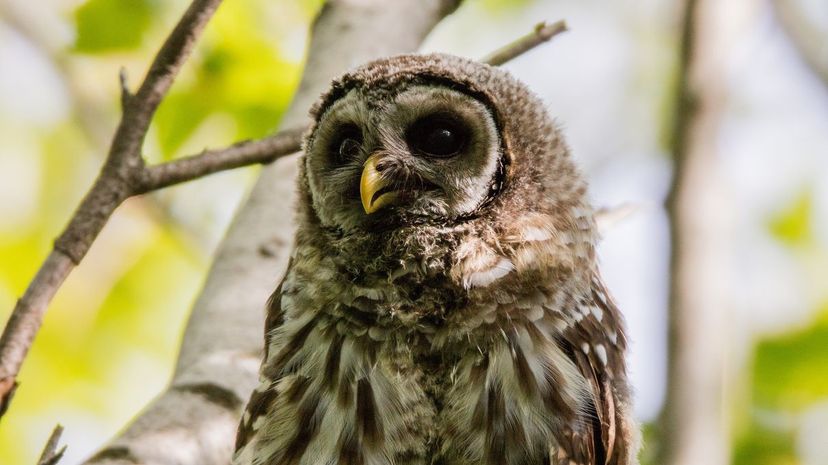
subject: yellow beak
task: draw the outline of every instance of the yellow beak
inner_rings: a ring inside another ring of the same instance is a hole
[[[363,170],[360,183],[360,192],[362,204],[366,214],[370,214],[389,204],[393,203],[398,198],[398,193],[394,191],[383,192],[379,195],[375,195],[389,185],[389,181],[383,178],[376,166],[381,154],[372,154],[366,161],[363,166]]]

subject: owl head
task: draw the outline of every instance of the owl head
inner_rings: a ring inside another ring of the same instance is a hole
[[[346,234],[380,234],[412,226],[450,227],[474,222],[505,226],[523,214],[542,213],[557,219],[562,229],[575,220],[570,210],[584,204],[585,185],[569,157],[567,147],[540,99],[503,69],[449,55],[433,54],[425,55],[404,55],[373,61],[337,79],[312,109],[313,125],[306,138],[300,185],[315,222]]]

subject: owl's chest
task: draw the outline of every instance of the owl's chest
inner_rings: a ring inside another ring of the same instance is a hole
[[[498,306],[473,304],[439,282],[383,283],[341,282],[337,280],[321,280],[317,276],[289,276],[283,288],[282,305],[286,317],[283,325],[271,336],[269,355],[263,373],[279,395],[268,408],[267,419],[257,439],[276,457],[284,453],[301,454],[300,464],[332,463],[355,463],[350,455],[359,454],[364,463],[471,465],[485,462],[486,445],[505,430],[507,422],[528,425],[521,433],[521,451],[548,451],[550,432],[554,427],[555,417],[543,413],[550,397],[576,395],[544,386],[544,370],[565,358],[551,339],[532,337],[520,319],[499,315]]]
[[[472,353],[436,354],[427,349],[429,338],[414,333],[392,332],[378,340],[376,331],[355,330],[353,323],[324,316],[317,316],[303,323],[288,320],[272,342],[275,350],[264,372],[277,396],[269,407],[261,430],[257,435],[257,443],[280,460],[302,458],[295,463],[308,464],[331,463],[383,463],[427,465],[440,454],[446,429],[442,412],[452,396],[462,397],[465,389],[457,386],[455,376],[459,365],[476,363]],[[360,454],[360,460],[351,462],[350,454]],[[292,457],[282,456],[289,450]]]
[[[299,451],[301,464],[334,463],[365,463],[409,465],[471,465],[487,462],[484,452],[494,429],[507,432],[507,423],[526,424],[528,429],[521,433],[526,442],[542,450],[548,446],[550,426],[542,404],[528,397],[519,376],[533,375],[543,362],[537,358],[538,349],[527,346],[522,349],[526,372],[515,366],[515,346],[500,336],[482,344],[480,339],[466,338],[435,346],[434,334],[397,330],[378,337],[376,330],[357,331],[351,321],[319,315],[301,324],[297,321],[286,321],[287,330],[276,335],[274,359],[282,365],[283,372],[272,372],[278,397],[269,412],[263,442],[275,455],[281,451]],[[519,344],[529,341],[523,329],[513,328],[511,332],[524,341],[513,341]],[[297,336],[303,338],[301,346],[294,344]],[[351,453],[359,455],[360,460],[352,461]],[[527,417],[518,420],[514,415]]]

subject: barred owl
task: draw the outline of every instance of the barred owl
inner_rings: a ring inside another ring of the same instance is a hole
[[[636,464],[638,430],[631,416],[630,394],[625,368],[625,339],[623,319],[600,278],[595,258],[596,228],[584,181],[574,165],[565,142],[539,99],[502,69],[447,55],[404,55],[375,61],[338,78],[311,111],[314,123],[305,140],[299,175],[298,230],[287,273],[269,301],[260,387],[253,392],[240,426],[233,463],[239,465],[554,465]]]

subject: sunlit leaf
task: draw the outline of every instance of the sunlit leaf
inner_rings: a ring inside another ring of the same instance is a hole
[[[210,112],[212,106],[208,95],[201,95],[194,91],[175,92],[168,96],[160,108],[155,119],[158,135],[159,144],[166,158],[181,146]]]
[[[89,0],[77,9],[75,13],[75,20],[77,31],[75,50],[82,52],[98,52],[116,50],[131,49],[139,46],[145,33],[149,27],[159,4],[154,0]]]
[[[824,317],[806,329],[762,341],[757,345],[753,362],[753,385],[754,403],[763,408],[801,409],[816,401],[828,399],[828,333],[828,317]],[[828,309],[824,309],[823,314],[828,314]]]
[[[526,7],[527,5],[532,3],[537,0],[479,0],[483,7],[487,9],[495,12],[499,12],[506,9],[514,9],[522,7]]]
[[[759,425],[754,422],[746,433],[735,441],[732,465],[795,465],[799,463],[796,456],[794,432],[770,430]]]
[[[155,125],[164,158],[170,158],[211,114],[219,113],[232,117],[236,129],[236,140],[263,137],[276,128],[298,82],[300,64],[281,59],[279,49],[263,31],[248,26],[255,22],[253,6],[242,3],[228,3],[218,12],[189,69],[185,70],[185,79],[178,83],[169,96],[161,105],[156,116]]]
[[[809,190],[797,197],[793,203],[784,210],[776,214],[769,222],[769,228],[774,237],[783,242],[790,245],[799,245],[804,244],[810,241],[812,237],[812,215],[813,217],[812,195]]]

